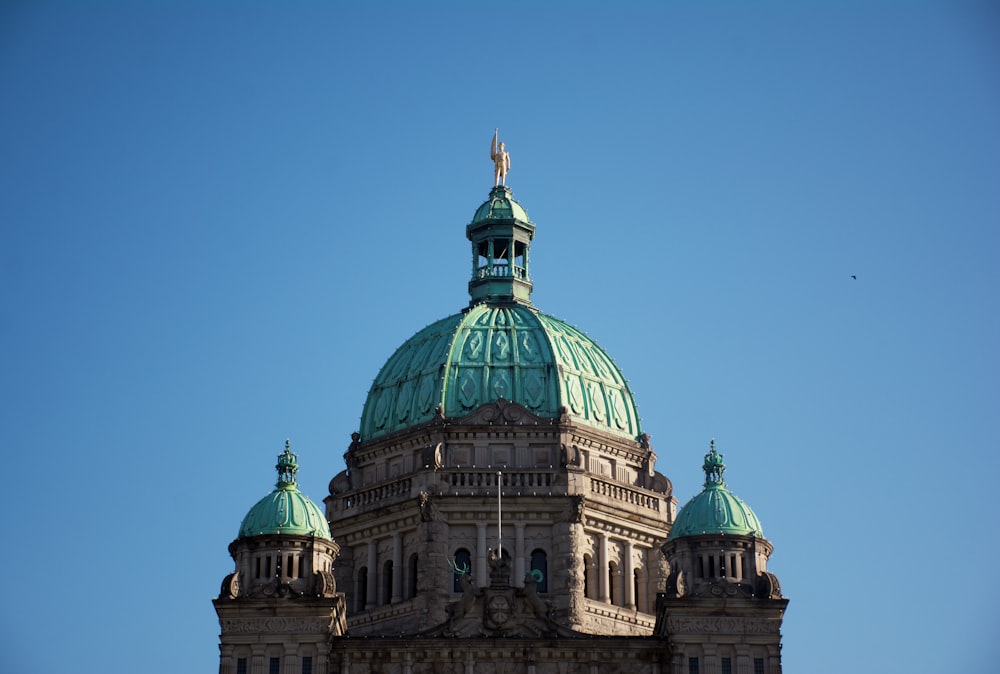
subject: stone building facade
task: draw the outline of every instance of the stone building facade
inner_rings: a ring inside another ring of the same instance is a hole
[[[279,461],[277,489],[251,509],[230,549],[236,564],[215,601],[221,627],[221,674],[421,674],[425,672],[557,674],[609,672],[780,674],[780,625],[787,602],[765,564],[772,550],[751,510],[724,487],[722,458],[713,447],[705,459],[706,488],[678,513],[670,479],[656,470],[657,455],[642,429],[628,381],[608,354],[583,332],[531,305],[530,249],[536,227],[506,186],[498,185],[465,228],[473,256],[469,306],[424,328],[396,350],[375,378],[345,458],[347,469],[332,478],[324,511],[296,491],[289,448]]]

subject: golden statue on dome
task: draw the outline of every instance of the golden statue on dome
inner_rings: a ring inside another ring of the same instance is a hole
[[[506,176],[510,168],[510,158],[509,153],[505,151],[505,145],[502,141],[498,143],[498,129],[496,129],[492,140],[490,156],[494,163],[495,175],[495,187],[505,185]]]

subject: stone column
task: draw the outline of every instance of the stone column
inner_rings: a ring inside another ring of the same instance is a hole
[[[524,532],[525,526],[523,522],[515,522],[515,543],[514,572],[513,585],[517,587],[524,587],[524,579],[526,571],[526,567],[524,543]]]
[[[682,674],[687,671],[686,666],[687,662],[683,650],[679,648],[674,651],[672,666],[672,674]]]
[[[702,646],[702,665],[704,674],[719,674],[720,661],[715,644],[707,643]]]
[[[233,647],[225,644],[220,645],[221,658],[219,674],[235,674],[235,659],[233,656]]]
[[[476,559],[477,563],[476,580],[477,586],[482,587],[486,587],[489,583],[489,574],[487,562],[487,529],[485,523],[477,523],[477,542]]]
[[[736,652],[736,674],[752,674],[751,658],[749,648],[746,644],[741,644],[737,643],[735,646]]]
[[[265,657],[263,650],[264,646],[254,646],[250,664],[250,674],[266,674]]]
[[[366,595],[366,608],[371,609],[377,605],[377,583],[378,569],[376,543],[374,539],[369,539],[367,546],[367,563],[368,567]]]
[[[779,643],[771,643],[767,645],[768,655],[766,662],[766,668],[769,674],[782,674],[782,670],[780,656],[780,651],[781,647]]]
[[[402,553],[402,545],[401,534],[397,532],[393,534],[392,541],[393,546],[392,559],[393,566],[392,571],[392,595],[389,599],[390,603],[399,603],[402,599],[402,572],[403,568]]]
[[[598,536],[598,558],[597,565],[598,597],[599,601],[610,604],[609,583],[608,542],[607,534],[601,532]]]
[[[636,608],[636,604],[633,561],[633,544],[631,540],[626,539],[624,542],[624,557],[622,561],[623,585],[624,608],[633,610]]]

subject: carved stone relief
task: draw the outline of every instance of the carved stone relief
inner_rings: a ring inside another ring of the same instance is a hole
[[[221,625],[223,634],[270,633],[295,634],[322,634],[330,631],[331,619],[327,617],[318,618],[308,617],[255,617],[251,618],[222,618]]]

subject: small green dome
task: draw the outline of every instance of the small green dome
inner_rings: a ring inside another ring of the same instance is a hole
[[[706,474],[706,481],[702,492],[691,499],[679,512],[672,527],[668,541],[684,536],[708,534],[725,534],[764,537],[760,521],[748,505],[738,497],[727,490],[722,478],[725,467],[722,455],[716,451],[713,439],[710,451],[705,457],[703,468]]]
[[[472,220],[472,225],[488,220],[518,220],[524,223],[530,223],[530,220],[524,208],[514,199],[510,190],[501,186],[491,191],[489,199],[480,206],[475,213]]]
[[[240,527],[238,538],[272,534],[286,534],[312,536],[333,540],[324,511],[298,490],[295,478],[298,468],[296,455],[290,451],[290,443],[286,442],[285,451],[280,455],[276,467],[279,477],[275,489],[253,506],[244,518]]]
[[[461,418],[481,405],[501,398],[518,403],[542,418],[555,418],[564,406],[570,418],[602,430],[634,439],[641,434],[636,404],[623,374],[607,353],[584,333],[562,321],[521,304],[498,305],[484,302],[426,327],[400,346],[384,365],[372,385],[363,410],[360,434],[366,440],[430,421],[439,405],[446,418]]]

